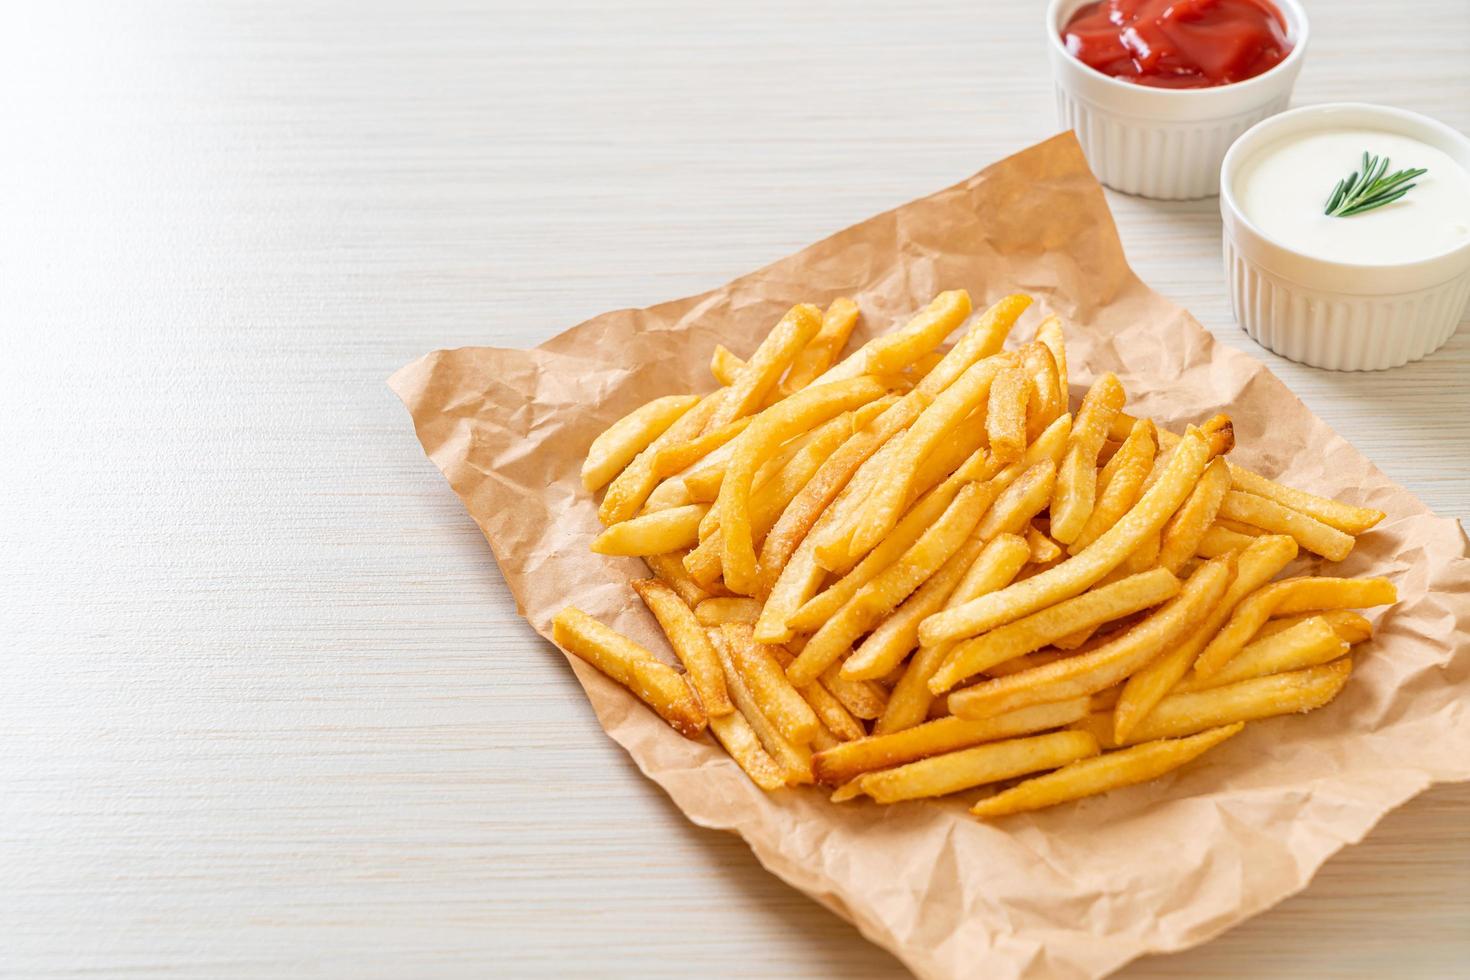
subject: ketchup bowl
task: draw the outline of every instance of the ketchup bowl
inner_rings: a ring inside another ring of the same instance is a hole
[[[1152,37],[1157,46],[1148,52],[1163,67],[1115,77],[1086,63],[1069,50],[1063,34],[1076,15],[1096,0],[1050,0],[1045,19],[1049,50],[1056,85],[1059,122],[1075,131],[1090,165],[1101,182],[1124,193],[1159,199],[1195,199],[1219,194],[1220,165],[1231,143],[1254,124],[1286,108],[1308,44],[1308,19],[1298,0],[1220,0],[1248,13],[1264,10],[1279,13],[1279,28],[1290,48],[1274,58],[1245,60],[1257,73],[1244,78],[1220,67],[1241,38],[1221,27],[1218,45],[1211,45],[1210,27],[1190,29],[1191,47],[1177,52],[1162,48],[1163,37]],[[1173,15],[1186,4],[1130,4],[1148,13],[1155,6]],[[1176,84],[1204,85],[1209,87],[1169,87]]]

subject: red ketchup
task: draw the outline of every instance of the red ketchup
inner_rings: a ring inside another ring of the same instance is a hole
[[[1281,62],[1291,51],[1282,14],[1267,0],[1101,0],[1081,7],[1061,31],[1067,51],[1087,65],[1107,75],[1141,85],[1166,88],[1201,88],[1231,84],[1262,74]]]

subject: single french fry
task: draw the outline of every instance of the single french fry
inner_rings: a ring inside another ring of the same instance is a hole
[[[970,314],[972,306],[968,292],[962,289],[940,293],[903,328],[878,338],[868,347],[866,369],[869,373],[878,374],[898,371],[919,357],[937,348]]]
[[[821,328],[797,355],[780,387],[783,396],[792,394],[811,383],[830,367],[846,343],[859,318],[860,310],[854,301],[846,297],[839,297],[831,302],[823,315]]]
[[[1038,529],[1033,524],[1025,529],[1025,539],[1030,550],[1030,562],[1038,564],[1045,564],[1054,562],[1062,557],[1063,551],[1057,543],[1050,539],[1048,535]]]
[[[1242,730],[1245,724],[1239,722],[1180,739],[1155,741],[1071,763],[1053,772],[1033,778],[978,802],[971,809],[971,814],[989,819],[1039,809],[1152,780],[1181,767]]]
[[[672,589],[685,604],[692,608],[705,599],[709,598],[716,593],[706,588],[692,578],[684,567],[684,558],[687,552],[676,551],[668,553],[643,556],[643,560],[655,577]]]
[[[723,386],[728,386],[734,383],[739,377],[740,373],[746,366],[746,362],[722,345],[717,344],[712,354],[710,365],[711,374],[718,383]]]
[[[764,713],[788,741],[799,746],[808,745],[816,737],[820,724],[812,708],[788,680],[784,669],[770,649],[754,641],[750,628],[742,624],[726,624],[719,627],[732,662]]]
[[[673,588],[658,579],[642,579],[632,581],[632,587],[656,618],[676,655],[685,667],[690,683],[698,695],[707,715],[712,718],[729,713],[734,710],[727,693],[719,660],[703,629],[689,607]]]
[[[1232,489],[1225,495],[1219,513],[1227,519],[1245,522],[1272,533],[1290,534],[1304,548],[1333,561],[1339,561],[1347,557],[1355,543],[1354,537],[1302,513],[1267,498]]]
[[[1013,658],[1042,648],[1076,630],[1095,627],[1167,601],[1180,592],[1181,582],[1166,569],[1154,569],[1097,588],[960,643],[955,647],[929,683],[931,694],[940,695],[967,678]]]
[[[934,699],[928,687],[929,680],[947,656],[954,644],[946,643],[936,646],[922,646],[910,661],[904,676],[894,689],[885,709],[875,728],[876,734],[887,734],[912,727],[923,722]],[[962,603],[1005,587],[1009,584],[1027,561],[1029,549],[1022,539],[1014,535],[1002,534],[990,540],[966,572],[946,603],[947,606]]]
[[[744,416],[716,428],[708,429],[696,437],[677,445],[667,446],[659,450],[654,459],[654,476],[660,480],[679,473],[703,460],[716,450],[732,441],[744,431],[753,420],[753,416]]]
[[[709,717],[709,728],[731,757],[759,788],[768,792],[784,787],[787,783],[785,771],[764,749],[757,735],[742,713],[734,711],[722,716]]]
[[[592,543],[590,548],[594,553],[618,556],[645,556],[661,554],[690,547],[698,542],[698,525],[710,506],[705,504],[691,504],[684,506],[655,511],[629,519],[606,528]]]
[[[1231,479],[1227,463],[1223,457],[1217,457],[1206,469],[1199,482],[1184,503],[1162,530],[1161,544],[1157,559],[1158,565],[1177,573],[1188,559],[1193,557],[1205,533],[1213,523],[1229,490]]]
[[[1045,508],[1051,499],[1056,477],[1056,465],[1048,458],[1029,468],[999,494],[986,512],[976,532],[980,538],[987,540],[999,534],[1020,534],[1030,526],[1030,521]]]
[[[1116,684],[1150,661],[1187,632],[1190,626],[1221,598],[1234,572],[1234,556],[1226,556],[1210,561],[1191,577],[1170,602],[1128,631],[1094,650],[1026,672],[979,683],[954,694],[948,699],[951,712],[962,717],[988,717],[1029,705],[1088,695]]]
[[[1059,403],[1063,412],[1068,411],[1070,404],[1070,386],[1068,368],[1062,324],[1059,317],[1051,315],[1039,324],[1036,333],[1036,340],[1048,348],[1053,357],[1058,377]]]
[[[615,422],[592,442],[581,470],[581,479],[585,489],[593,493],[613,479],[641,452],[701,399],[695,395],[669,395],[652,400]]]
[[[1004,367],[995,378],[989,389],[985,424],[992,456],[999,461],[1009,463],[1020,458],[1027,444],[1026,427],[1026,416],[1029,398],[1030,380],[1022,365]]]
[[[865,774],[860,784],[863,791],[879,803],[940,796],[1038,771],[1052,769],[1099,753],[1098,740],[1088,732],[1067,730],[1042,735],[985,743],[966,749],[934,756],[894,768]]]
[[[728,390],[728,394],[706,425],[706,430],[713,430],[757,411],[800,351],[820,330],[822,323],[821,310],[810,304],[798,304],[787,312],[757,348]]]
[[[1285,630],[1254,640],[1246,646],[1220,670],[1207,678],[1187,676],[1174,688],[1172,694],[1217,687],[1243,680],[1306,668],[1333,661],[1348,653],[1350,646],[1323,617],[1312,616]]]
[[[981,485],[972,483],[964,486],[944,513],[901,557],[858,591],[811,639],[788,671],[794,684],[807,684],[849,652],[855,640],[874,626],[943,565],[972,532],[979,520],[985,501]]]
[[[1239,551],[1248,546],[1256,537],[1232,530],[1221,525],[1217,522],[1208,528],[1196,548],[1196,553],[1203,558],[1213,558],[1231,551]]]
[[[807,746],[790,741],[766,714],[757,696],[738,669],[728,642],[721,628],[707,629],[707,635],[720,660],[725,677],[727,691],[732,702],[754,731],[763,747],[781,768],[787,785],[797,785],[812,782],[810,750]]]
[[[850,781],[835,789],[829,797],[829,802],[836,803],[850,802],[864,795],[860,783],[860,777]]]
[[[1030,379],[1027,408],[1026,439],[1032,442],[1050,424],[1067,410],[1067,401],[1061,394],[1061,386],[1054,356],[1046,345],[1036,340],[1021,349],[1022,364]]]
[[[1087,715],[1090,705],[1085,697],[1068,701],[1035,706],[993,718],[974,721],[951,716],[923,723],[892,734],[861,738],[816,754],[813,758],[813,774],[819,783],[836,786],[863,774],[966,748],[978,744],[1021,736],[1069,725]]]
[[[1160,529],[1189,493],[1211,459],[1227,450],[1232,444],[1228,427],[1209,433],[1201,431],[1190,434],[1172,455],[1164,476],[1111,528],[1080,553],[1054,567],[1004,589],[931,616],[921,624],[920,639],[925,646],[976,635],[1083,592],[1121,564],[1127,556],[1146,536]]]
[[[659,452],[667,446],[679,444],[698,435],[714,412],[718,409],[729,389],[721,389],[703,397],[699,403],[685,412],[635,457],[610,483],[598,511],[599,520],[605,525],[613,525],[627,520],[637,514],[658,482],[654,469],[654,463]]]
[[[1200,653],[1194,665],[1196,674],[1207,679],[1228,663],[1272,615],[1344,608],[1359,608],[1396,603],[1398,594],[1393,584],[1382,578],[1360,579],[1321,577],[1297,577],[1263,586],[1239,604],[1224,627]]]
[[[940,609],[983,549],[986,542],[973,534],[939,569],[872,631],[842,664],[841,675],[849,679],[886,681],[890,671],[904,672],[903,661],[917,644],[918,623],[926,616]],[[892,682],[897,683],[900,677],[895,677]]]
[[[986,400],[995,377],[1014,355],[997,355],[976,363],[938,396],[900,437],[889,472],[872,487],[852,525],[850,542],[819,542],[817,558],[825,567],[836,568],[844,555],[866,554],[897,524],[911,491],[916,473],[924,459],[952,434],[956,426]],[[843,549],[830,558],[828,552],[841,544]]]
[[[1123,387],[1114,374],[1107,373],[1097,380],[1084,398],[1073,426],[1070,444],[1058,475],[1056,497],[1051,506],[1051,536],[1063,544],[1071,544],[1081,535],[1095,505],[1098,456],[1113,418],[1121,408],[1126,397]]]
[[[722,561],[725,584],[731,591],[745,595],[755,594],[757,585],[757,567],[753,539],[750,495],[754,474],[761,461],[785,440],[848,410],[882,396],[884,391],[882,383],[870,377],[862,377],[845,382],[808,387],[763,412],[742,436],[728,466],[717,501],[722,537]]]
[[[657,482],[645,501],[643,507],[644,513],[684,506],[695,503],[709,503],[711,500],[696,500],[682,479],[667,478]]]
[[[1371,622],[1361,615],[1353,611],[1340,609],[1293,615],[1270,620],[1261,627],[1254,636],[1252,643],[1291,628],[1308,619],[1320,618],[1331,626],[1341,639],[1351,644],[1356,644],[1371,638],[1374,634]]]
[[[1218,726],[1313,710],[1332,701],[1345,684],[1352,670],[1351,657],[1344,657],[1329,664],[1242,681],[1216,688],[1169,695],[1162,699],[1143,721],[1127,735],[1123,745],[1189,735]],[[1113,718],[1110,714],[1092,714],[1073,725],[1091,732],[1106,748],[1115,746]]]
[[[694,611],[698,623],[703,627],[737,624],[753,625],[758,618],[762,604],[757,600],[745,597],[713,597],[700,603]]]
[[[1152,470],[1157,452],[1156,431],[1151,421],[1145,420],[1135,426],[1098,475],[1097,494],[1093,509],[1077,538],[1068,548],[1069,553],[1077,554],[1115,524],[1133,505],[1142,491],[1143,484]]]
[[[1225,529],[1246,537],[1259,537],[1270,533],[1261,528],[1242,521],[1238,521],[1222,516],[1217,516],[1215,526]]]
[[[651,707],[680,734],[688,738],[697,738],[706,726],[707,717],[698,697],[683,675],[659,660],[649,651],[574,607],[566,607],[553,620],[553,640],[561,648],[575,655],[630,690],[638,698]]]
[[[1294,540],[1286,536],[1270,536],[1257,539],[1239,552],[1228,551],[1223,554],[1236,554],[1236,574],[1220,601],[1193,627],[1189,635],[1158,658],[1129,677],[1118,702],[1116,721],[1120,737],[1126,737],[1175,686],[1187,673],[1199,654],[1219,630],[1242,600],[1269,581],[1297,556],[1298,548]]]

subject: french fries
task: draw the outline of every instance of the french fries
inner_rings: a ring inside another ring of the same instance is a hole
[[[577,656],[622,685],[651,707],[677,731],[688,738],[696,738],[705,728],[707,717],[698,697],[677,671],[660,661],[649,651],[574,607],[567,607],[553,619],[553,640],[563,649]]]
[[[652,400],[616,422],[596,438],[590,447],[581,471],[582,484],[587,491],[594,492],[609,482],[681,416],[701,400],[696,395],[669,395]]]
[[[1061,319],[1046,316],[1030,341],[1002,350],[1029,298],[1009,295],[975,317],[963,289],[943,292],[899,328],[841,356],[860,315],[854,299],[794,304],[746,360],[719,345],[709,367],[720,387],[709,394],[667,395],[634,410],[593,441],[580,474],[585,490],[603,489],[595,553],[643,558],[654,576],[631,584],[657,621],[683,670],[571,607],[551,623],[554,642],[623,685],[686,738],[708,732],[763,791],[819,783],[838,801],[865,795],[882,804],[944,795],[1030,776],[971,803],[974,816],[991,819],[1131,786],[1177,769],[1260,719],[1323,707],[1348,683],[1352,647],[1372,639],[1373,625],[1352,609],[1395,602],[1392,582],[1326,576],[1276,579],[1301,550],[1340,561],[1384,514],[1294,489],[1228,461],[1236,433],[1225,414],[1177,434],[1122,411],[1128,394],[1114,374],[1098,375],[1073,415]]]
[[[1189,737],[1157,741],[1071,763],[1051,773],[1030,779],[975,804],[970,812],[979,817],[993,818],[1039,809],[1151,780],[1178,768],[1243,730],[1245,724],[1237,722]]]

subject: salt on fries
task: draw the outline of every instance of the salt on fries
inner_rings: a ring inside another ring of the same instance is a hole
[[[1006,351],[1004,341],[1031,300],[1014,294],[973,316],[967,292],[945,291],[897,328],[840,357],[861,316],[852,299],[793,306],[747,358],[718,345],[710,356],[715,392],[659,397],[615,422],[592,442],[580,478],[589,493],[606,487],[593,552],[644,559],[653,576],[630,583],[659,624],[683,670],[572,607],[553,620],[554,642],[626,687],[687,738],[714,737],[758,787],[768,791],[814,783],[833,789],[832,799],[895,803],[1012,782],[971,805],[978,817],[997,818],[1131,786],[1176,770],[1260,720],[1323,707],[1345,686],[1352,669],[1351,650],[1373,638],[1373,624],[1351,609],[1395,603],[1394,585],[1377,578],[1279,577],[1302,551],[1340,561],[1384,514],[1288,487],[1227,460],[1236,438],[1226,414],[1176,433],[1124,412],[1127,393],[1116,375],[1101,374],[1072,409],[1062,321],[1046,316],[1031,341]]]

